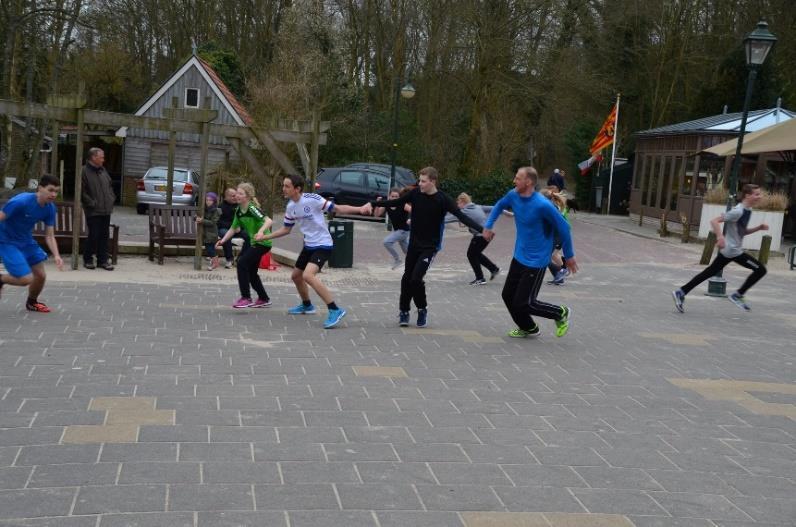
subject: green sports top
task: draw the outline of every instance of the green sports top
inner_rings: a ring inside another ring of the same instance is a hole
[[[235,229],[240,228],[246,232],[252,245],[258,245],[266,247],[272,247],[272,240],[255,241],[254,237],[259,231],[265,222],[267,217],[261,210],[251,202],[245,212],[239,206],[235,208],[231,229]],[[263,234],[271,234],[270,229],[266,229]]]

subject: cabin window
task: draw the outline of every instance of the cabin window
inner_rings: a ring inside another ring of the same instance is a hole
[[[185,92],[185,107],[190,108],[199,108],[199,89],[193,88],[187,88]]]

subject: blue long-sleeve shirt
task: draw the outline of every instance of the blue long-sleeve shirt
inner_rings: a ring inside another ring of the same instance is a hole
[[[516,229],[516,238],[514,252],[514,258],[527,267],[538,268],[546,267],[549,263],[553,248],[555,233],[561,239],[564,258],[574,258],[574,250],[569,225],[566,220],[550,200],[537,192],[528,197],[522,197],[513,188],[497,202],[491,212],[484,226],[490,230],[504,209],[511,208],[514,214]]]

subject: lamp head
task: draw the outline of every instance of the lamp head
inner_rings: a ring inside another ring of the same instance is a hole
[[[415,93],[415,89],[411,83],[408,83],[402,87],[401,90],[401,96],[406,99],[410,99],[414,97]]]
[[[773,34],[768,31],[768,25],[764,20],[757,23],[757,28],[746,36],[744,40],[746,55],[746,62],[748,66],[755,67],[761,66],[765,61],[767,56],[778,39]]]

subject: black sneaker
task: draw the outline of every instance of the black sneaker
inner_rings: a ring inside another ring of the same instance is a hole
[[[399,314],[399,326],[401,327],[405,327],[409,326],[410,317],[410,313],[407,311],[400,311]]]
[[[672,292],[673,300],[674,298],[674,303],[676,308],[680,313],[684,313],[684,302],[685,296],[683,292],[679,289]]]
[[[96,265],[92,262],[85,262],[84,264],[84,268],[92,270],[96,269]]]
[[[490,281],[494,280],[499,274],[500,273],[500,269],[499,268],[490,273]]]
[[[427,327],[427,309],[423,308],[424,309],[418,309],[417,322],[417,327],[423,328],[422,327]]]
[[[473,286],[484,285],[486,284],[486,280],[482,278],[480,279],[476,279],[470,282],[469,285]]]

